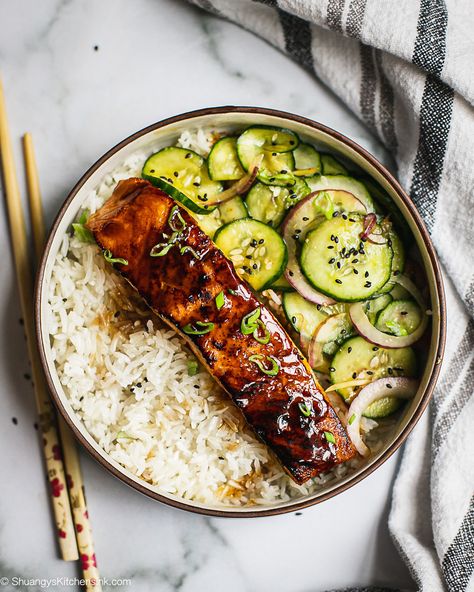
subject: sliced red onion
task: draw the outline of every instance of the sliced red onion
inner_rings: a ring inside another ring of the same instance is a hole
[[[399,275],[395,278],[398,283],[412,294],[422,310],[422,318],[420,324],[414,332],[405,336],[398,336],[390,335],[378,330],[375,326],[371,324],[365,312],[363,304],[359,302],[350,306],[349,313],[352,321],[358,333],[370,342],[385,348],[393,349],[411,346],[414,343],[419,340],[425,331],[429,322],[429,316],[426,312],[426,306],[420,292],[413,282],[406,276]]]
[[[219,199],[212,203],[218,205],[228,201],[237,195],[244,194],[249,190],[256,178],[260,170],[261,158],[255,160],[255,164],[251,166],[248,173],[228,188],[219,194]]]
[[[360,234],[360,238],[364,240],[365,239],[370,235],[373,229],[376,224],[377,219],[375,214],[373,213],[368,213],[364,218],[363,225],[364,231]]]
[[[417,391],[419,382],[415,379],[402,377],[389,377],[376,380],[361,389],[358,395],[351,404],[347,416],[347,431],[349,436],[357,451],[363,456],[367,456],[371,451],[363,441],[360,432],[360,425],[363,412],[375,401],[387,396],[405,399],[413,398]]]

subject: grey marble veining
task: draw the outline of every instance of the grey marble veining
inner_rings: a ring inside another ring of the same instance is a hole
[[[251,104],[283,109],[312,117],[351,136],[379,157],[386,158],[380,146],[332,94],[283,55],[247,32],[176,0],[17,0],[10,2],[0,1],[0,60],[17,160],[20,164],[19,137],[25,130],[32,132],[36,146],[47,219],[50,223],[67,193],[88,166],[110,147],[137,129],[173,114],[205,106],[225,104]],[[81,454],[100,571],[105,578],[131,578],[133,591],[231,592],[313,592],[356,583],[408,584],[409,577],[390,541],[386,525],[390,487],[397,462],[397,455],[355,488],[322,505],[294,514],[268,519],[211,519],[168,508],[137,494],[104,471],[87,454]],[[0,342],[0,577],[46,578],[77,574],[77,566],[58,560],[50,519],[47,493],[37,440],[34,405],[18,305],[5,218],[0,215],[0,233],[3,279],[0,289],[0,316],[2,327]],[[5,590],[23,589],[6,585]]]

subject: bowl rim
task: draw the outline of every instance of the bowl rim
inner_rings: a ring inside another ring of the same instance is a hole
[[[193,110],[158,121],[130,135],[103,154],[82,176],[73,187],[59,210],[50,229],[38,269],[34,294],[36,339],[42,365],[50,392],[55,405],[75,436],[93,458],[113,475],[134,489],[150,498],[179,509],[208,516],[232,518],[248,518],[272,516],[297,511],[323,502],[349,489],[364,479],[377,469],[399,449],[420,419],[426,408],[433,393],[439,374],[446,341],[446,301],[441,271],[437,255],[426,227],[412,200],[385,166],[360,145],[336,130],[306,117],[275,109],[251,106],[219,106]],[[395,439],[375,461],[339,485],[315,498],[296,500],[284,506],[251,509],[245,512],[229,509],[207,508],[194,505],[192,501],[172,499],[137,482],[115,467],[95,450],[73,423],[67,410],[54,386],[42,338],[41,296],[45,277],[46,264],[50,256],[52,243],[61,221],[74,198],[91,175],[117,152],[142,136],[172,124],[205,116],[225,114],[229,113],[266,115],[301,124],[328,135],[352,149],[376,169],[397,195],[408,210],[425,246],[435,279],[434,286],[439,302],[439,335],[431,372],[424,391],[417,406],[408,422]]]

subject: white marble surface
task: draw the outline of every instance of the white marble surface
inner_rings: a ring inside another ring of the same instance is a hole
[[[17,145],[21,132],[32,131],[36,144],[47,219],[51,221],[68,191],[85,169],[112,145],[136,130],[172,114],[210,105],[241,104],[275,107],[309,116],[344,132],[383,158],[380,146],[331,93],[279,52],[247,33],[176,0],[43,0],[0,0],[0,64],[7,97],[12,135]],[[107,473],[85,454],[81,454],[100,570],[106,578],[132,578],[131,590],[165,592],[169,590],[247,592],[314,592],[356,584],[390,584],[395,587],[409,585],[410,577],[391,542],[386,523],[391,485],[399,458],[398,454],[358,486],[334,499],[296,515],[254,520],[210,519],[171,509],[140,496]],[[44,578],[77,574],[77,566],[58,560],[37,438],[34,407],[24,343],[3,212],[0,216],[0,246],[2,254],[0,297],[1,340],[0,346],[0,577]],[[4,590],[19,589],[9,585]]]

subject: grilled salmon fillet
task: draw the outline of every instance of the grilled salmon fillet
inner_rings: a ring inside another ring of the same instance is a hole
[[[232,264],[198,226],[190,215],[166,194],[142,179],[132,178],[119,183],[110,199],[86,222],[100,248],[109,251],[108,258],[126,260],[113,264],[159,317],[178,331],[239,408],[254,431],[275,453],[283,466],[299,485],[336,465],[349,459],[356,454],[343,426],[321,387],[317,383],[307,362],[284,329],[273,315],[255,296],[248,284],[238,277]],[[251,327],[257,316],[260,320],[258,330],[269,336],[268,343],[261,343],[243,327]],[[217,305],[216,298],[222,291],[224,300],[221,308]]]

